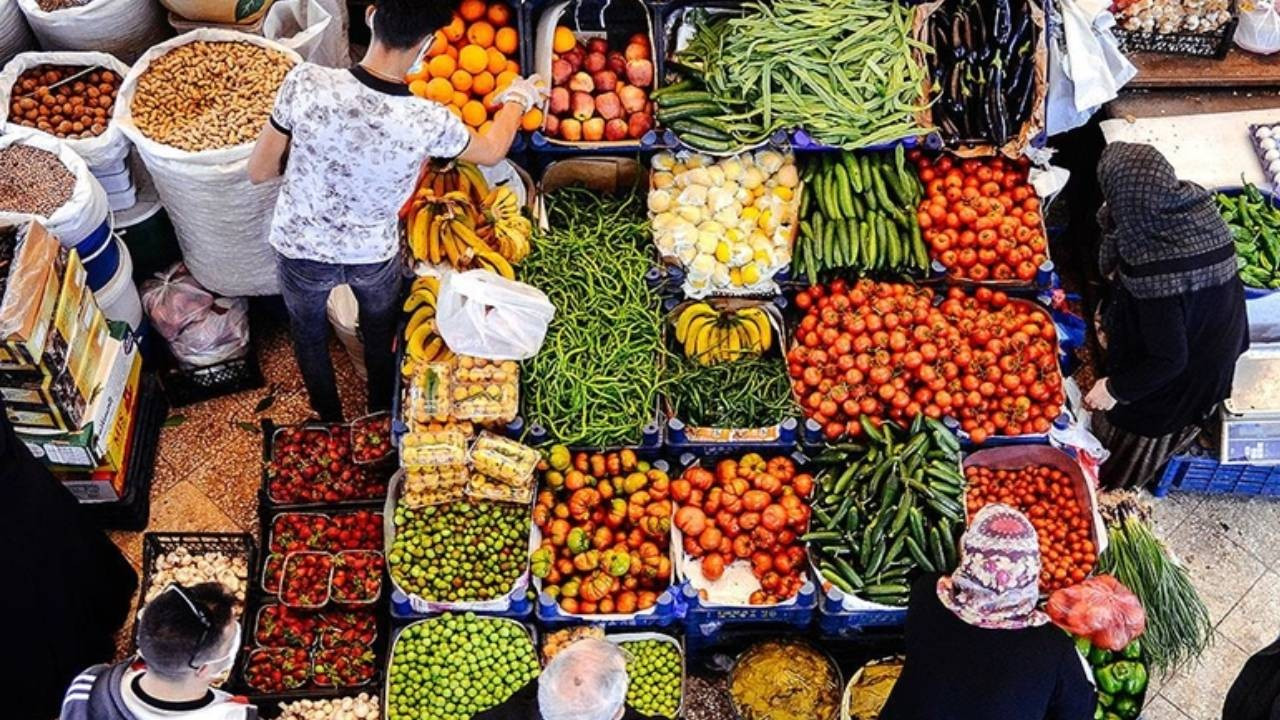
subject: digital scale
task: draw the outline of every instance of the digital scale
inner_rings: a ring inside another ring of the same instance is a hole
[[[1224,401],[1221,413],[1220,462],[1224,464],[1280,465],[1280,343],[1267,343],[1253,346],[1239,358],[1236,367],[1231,397]]]

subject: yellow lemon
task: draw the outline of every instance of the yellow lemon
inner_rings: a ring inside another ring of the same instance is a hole
[[[722,263],[728,263],[731,256],[731,251],[728,242],[720,241],[715,250],[715,256],[717,260]]]
[[[758,264],[750,263],[745,266],[741,269],[740,276],[743,285],[754,285],[760,281],[760,272]]]

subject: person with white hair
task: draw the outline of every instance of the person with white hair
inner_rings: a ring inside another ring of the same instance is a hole
[[[471,720],[654,720],[625,705],[628,683],[626,668],[627,656],[618,646],[604,640],[589,638],[575,642],[553,657],[538,679],[531,681],[500,705],[474,716]]]

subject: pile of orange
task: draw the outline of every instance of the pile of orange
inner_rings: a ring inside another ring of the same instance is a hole
[[[506,3],[481,0],[462,0],[448,25],[437,31],[421,66],[412,69],[407,78],[411,92],[418,96],[444,104],[468,125],[482,132],[487,130],[493,115],[501,107],[493,101],[499,90],[521,75],[518,61],[519,37],[512,8]],[[522,118],[522,126],[526,131],[541,128],[542,114],[535,107]]]

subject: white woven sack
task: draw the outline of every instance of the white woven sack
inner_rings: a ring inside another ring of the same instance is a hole
[[[171,34],[171,28],[166,24],[164,10],[156,0],[90,0],[86,4],[47,12],[40,9],[37,0],[16,0],[43,50],[93,50],[112,54],[129,63],[149,47]]]
[[[128,74],[130,67],[110,54],[96,52],[27,52],[18,55],[0,70],[0,107],[9,109],[12,89],[16,80],[24,72],[39,65],[100,66],[116,73],[122,78]],[[115,126],[114,122],[109,122],[106,131],[99,136],[80,139],[62,139],[64,143],[83,158],[90,168],[100,167],[117,161],[127,155],[129,148],[129,141]],[[25,127],[10,122],[8,129]]]
[[[19,8],[16,0],[0,0],[0,63],[6,62],[18,53],[36,49],[35,40],[24,16]]]
[[[27,145],[53,153],[75,177],[75,184],[70,199],[48,217],[23,213],[0,212],[0,226],[16,224],[35,218],[57,237],[64,247],[72,247],[86,238],[101,226],[108,216],[107,197],[99,182],[89,171],[83,159],[64,143],[53,137],[27,128],[17,127],[0,137],[0,149],[16,144]]]
[[[341,68],[349,67],[352,63],[348,36],[349,28],[349,10],[346,0],[317,0],[323,9],[330,15],[331,21],[322,34],[313,62]]]
[[[113,122],[135,144],[172,222],[186,264],[200,284],[219,295],[231,297],[278,294],[275,256],[267,240],[279,186],[279,180],[255,185],[248,180],[247,168],[253,142],[226,148],[192,152],[159,143],[143,135],[132,119],[131,104],[139,79],[154,59],[184,45],[199,41],[216,42],[237,41],[251,43],[283,52],[295,63],[302,61],[297,53],[263,37],[220,29],[200,28],[164,42],[150,49],[135,63],[121,87],[115,107]]]
[[[299,53],[305,61],[330,67],[346,67],[350,65],[350,59],[327,56],[328,49],[324,43],[325,35],[337,22],[317,0],[276,0],[268,11],[262,26],[262,34]]]

